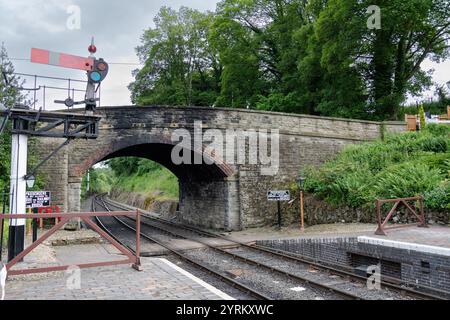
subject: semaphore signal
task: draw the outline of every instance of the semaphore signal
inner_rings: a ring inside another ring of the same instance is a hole
[[[62,103],[69,107],[78,104],[85,104],[85,114],[61,112],[49,112],[41,109],[37,111],[31,109],[29,105],[21,106],[16,104],[12,107],[7,107],[0,105],[0,115],[5,120],[0,122],[0,133],[9,119],[12,123],[12,142],[11,165],[10,194],[10,215],[18,215],[26,213],[26,203],[25,198],[27,182],[34,182],[37,170],[50,158],[74,139],[96,139],[98,135],[98,126],[101,117],[94,115],[97,104],[96,92],[100,87],[100,83],[106,78],[109,68],[107,63],[102,59],[96,59],[93,54],[97,51],[93,39],[88,49],[90,53],[90,57],[83,57],[34,48],[31,51],[31,62],[86,71],[88,79],[84,101],[75,102],[70,96],[70,87],[69,96],[65,101],[55,101],[55,103]],[[52,152],[32,170],[27,173],[28,136],[35,136],[59,138],[64,138],[67,140]],[[8,261],[12,260],[24,250],[25,230],[25,219],[14,218],[10,220],[8,244]],[[8,75],[4,74],[7,85],[12,85],[6,80]],[[28,90],[23,88],[15,88],[19,90]]]

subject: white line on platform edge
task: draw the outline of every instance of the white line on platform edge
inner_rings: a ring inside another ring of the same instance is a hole
[[[162,258],[158,258],[158,259],[185,276],[197,283],[216,295],[225,300],[236,300],[236,299],[221,291],[202,280],[193,275],[185,270],[177,266],[171,262],[166,259]]]
[[[445,256],[450,256],[450,249],[448,248],[433,246],[414,243],[383,239],[364,236],[360,236],[362,237],[358,237],[358,242],[363,243],[385,246],[395,248],[410,250]]]

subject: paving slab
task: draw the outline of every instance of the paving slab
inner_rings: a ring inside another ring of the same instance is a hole
[[[286,228],[279,230],[272,228],[260,228],[238,232],[228,233],[227,235],[234,239],[246,242],[261,240],[279,240],[302,239],[327,238],[345,238],[364,237],[416,244],[421,245],[450,248],[450,227],[432,225],[427,228],[421,228],[413,226],[402,228],[387,230],[387,236],[380,236],[374,235],[378,225],[370,224],[329,224],[310,227],[303,232],[294,227]]]
[[[420,245],[446,248],[450,249],[450,227],[436,226],[429,226],[429,228],[410,227],[402,229],[394,229],[386,231],[387,236],[379,236],[372,234],[368,235],[369,238],[391,241],[416,244]]]
[[[130,265],[126,265],[76,270],[65,272],[51,273],[53,276],[42,279],[8,279],[6,285],[6,300],[181,300],[233,300],[233,298],[165,259],[159,258],[142,258],[143,272],[133,270]]]

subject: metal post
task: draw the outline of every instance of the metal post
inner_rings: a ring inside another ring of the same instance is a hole
[[[305,231],[304,222],[304,203],[303,190],[301,190],[300,193],[300,203],[301,219],[301,230],[302,232]]]
[[[25,177],[27,173],[27,150],[28,136],[21,134],[13,134],[12,137],[11,166],[10,189],[10,214],[24,214],[26,211],[26,184]],[[11,219],[9,227],[8,256],[8,262],[13,259],[24,250],[25,230],[26,219]],[[16,123],[15,125],[20,126],[25,124]]]
[[[31,235],[32,220],[27,219],[26,222],[26,236],[27,236]],[[32,213],[32,209],[30,208],[28,208],[27,211],[28,214],[31,214]]]
[[[87,173],[87,181],[86,194],[88,194],[89,196],[90,190],[90,170],[88,170]]]
[[[140,260],[140,244],[141,218],[139,209],[137,209],[136,212],[136,243],[135,262],[132,267],[136,270],[138,271],[142,271],[142,268]]]
[[[43,109],[45,112],[46,108],[46,86],[43,86]]]
[[[279,201],[277,201],[278,211],[278,225],[281,230],[282,224],[281,209],[281,202]]]
[[[33,92],[33,110],[36,110],[36,103],[37,95],[36,97],[37,92],[35,89]],[[34,78],[34,88],[37,88],[37,75],[35,75]]]
[[[381,214],[381,204],[380,200],[377,200],[376,205],[377,216],[378,228],[376,232],[375,233],[376,235],[387,236],[383,229]]]
[[[33,219],[32,221],[33,231],[32,238],[33,243],[37,241],[38,229],[38,219]],[[36,208],[34,208],[33,211],[34,214],[38,213],[37,212]]]

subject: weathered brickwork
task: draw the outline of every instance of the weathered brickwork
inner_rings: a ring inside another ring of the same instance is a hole
[[[42,171],[48,178],[47,188],[53,192],[56,199],[63,202],[69,211],[79,211],[80,185],[83,174],[96,163],[110,158],[122,156],[135,156],[148,158],[164,165],[179,178],[181,187],[180,204],[181,213],[184,221],[201,226],[233,230],[264,225],[271,221],[276,204],[266,202],[266,192],[271,189],[285,188],[294,182],[301,169],[308,165],[319,165],[333,157],[345,146],[349,144],[372,140],[382,137],[384,130],[401,131],[405,127],[403,123],[382,123],[254,111],[229,109],[154,107],[121,107],[99,108],[98,113],[103,116],[100,126],[100,135],[97,140],[81,141],[74,141],[46,164]],[[171,160],[171,154],[174,144],[171,140],[173,130],[181,128],[189,130],[194,138],[194,121],[201,121],[204,129],[218,129],[225,135],[226,130],[280,130],[280,160],[278,173],[274,176],[262,176],[260,165],[215,164],[211,165],[187,165],[175,166]],[[61,141],[40,138],[43,142],[38,152],[42,157],[56,147]]]
[[[412,286],[417,286],[428,287],[445,291],[450,292],[450,257],[442,255],[429,253],[425,252],[358,242],[357,238],[335,238],[333,239],[304,239],[282,240],[270,240],[258,241],[257,244],[268,247],[295,253],[309,258],[312,260],[331,265],[355,268],[362,266],[366,267],[372,265],[380,264],[382,274],[388,276],[400,279],[404,282]]]

